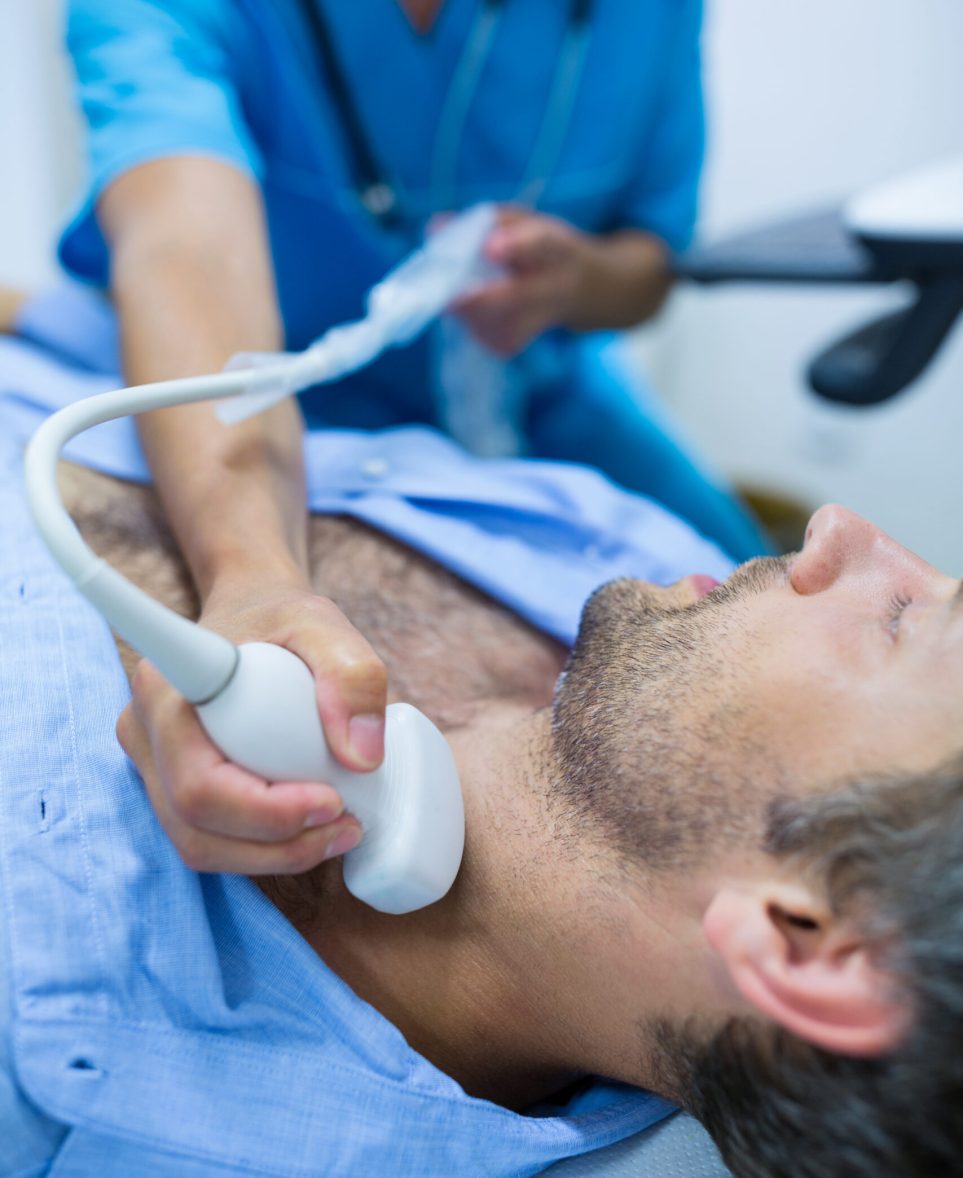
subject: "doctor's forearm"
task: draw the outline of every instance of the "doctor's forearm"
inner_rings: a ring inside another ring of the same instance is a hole
[[[142,444],[170,521],[203,600],[224,580],[300,580],[306,573],[306,514],[299,411],[293,402],[286,402],[234,428],[222,425],[209,404],[185,406],[142,415],[138,423]],[[115,286],[122,324],[126,379],[136,383],[219,370],[234,350],[270,350],[280,347],[280,335],[266,323],[247,323],[240,307],[234,318],[222,283],[193,265],[168,260],[143,264],[133,285],[118,281]]]
[[[653,235],[637,230],[623,230],[600,236],[581,237],[581,279],[563,325],[577,331],[616,329],[632,327],[650,318],[660,309],[671,286],[672,279],[668,269],[668,252],[664,243]]]
[[[141,439],[168,517],[204,601],[215,588],[246,583],[307,583],[306,515],[300,414],[294,402],[287,402],[234,428],[221,424],[210,405],[191,405],[144,414],[138,421]],[[126,380],[137,383],[217,371],[236,350],[276,350],[282,343],[268,260],[242,245],[233,250],[216,234],[171,233],[162,218],[117,234],[112,244],[112,289],[120,316]]]

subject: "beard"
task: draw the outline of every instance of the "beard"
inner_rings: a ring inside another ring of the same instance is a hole
[[[721,841],[760,835],[764,818],[758,777],[764,771],[770,799],[783,782],[785,771],[752,742],[750,725],[740,723],[745,670],[740,659],[740,621],[751,598],[786,578],[789,558],[762,558],[743,566],[700,601],[684,606],[667,605],[666,596],[640,581],[620,580],[603,585],[585,604],[576,642],[556,691],[553,709],[553,742],[557,769],[551,796],[565,818],[596,830],[627,867],[644,865],[649,870],[676,870],[693,862]]]

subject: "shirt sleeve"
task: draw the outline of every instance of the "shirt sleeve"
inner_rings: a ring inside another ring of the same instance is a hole
[[[113,179],[139,164],[165,156],[195,154],[221,158],[256,178],[261,176],[262,161],[243,116],[230,40],[240,18],[221,0],[83,0],[70,0],[66,43],[75,68],[78,103],[86,120],[89,175],[81,204],[60,240],[60,257],[67,270],[81,278],[105,285],[107,278],[107,248],[95,217],[95,201]]]
[[[674,6],[678,14],[670,35],[661,82],[648,134],[642,137],[640,153],[634,179],[627,189],[619,222],[657,234],[676,252],[684,250],[692,241],[697,213],[699,184],[705,151],[705,118],[701,66],[702,0],[679,0]]]

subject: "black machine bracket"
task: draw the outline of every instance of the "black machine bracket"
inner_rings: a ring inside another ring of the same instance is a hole
[[[847,231],[838,207],[810,213],[709,245],[696,247],[675,260],[676,275],[702,284],[735,283],[824,284],[882,284],[908,281],[916,291],[909,305],[852,331],[819,354],[808,366],[808,382],[815,392],[830,401],[859,406],[878,404],[900,393],[921,375],[949,334],[963,307],[963,260],[958,249],[920,249],[857,238]]]

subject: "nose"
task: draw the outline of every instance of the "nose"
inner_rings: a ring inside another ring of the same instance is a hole
[[[845,576],[857,573],[882,570],[891,562],[910,555],[878,528],[855,513],[837,505],[827,505],[817,510],[809,521],[802,551],[794,558],[791,568],[791,583],[796,592],[807,595],[822,592]]]

